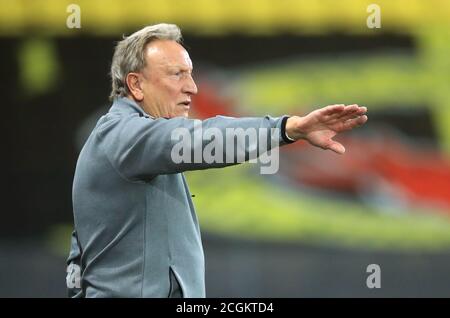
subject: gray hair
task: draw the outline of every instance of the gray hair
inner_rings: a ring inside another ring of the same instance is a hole
[[[155,39],[168,40],[172,40],[181,43],[182,39],[181,31],[177,25],[173,24],[166,24],[151,25],[143,28],[120,41],[116,45],[112,61],[111,70],[112,89],[109,98],[112,102],[113,98],[127,96],[130,92],[126,82],[126,76],[131,72],[139,72],[146,66],[145,57],[145,49],[147,44]]]

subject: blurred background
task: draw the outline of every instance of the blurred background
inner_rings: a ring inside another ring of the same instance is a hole
[[[281,148],[280,171],[274,175],[261,175],[255,163],[230,168],[186,173],[201,224],[206,260],[207,297],[450,297],[450,2],[446,0],[343,0],[339,1],[203,0],[98,0],[0,0],[0,55],[2,110],[2,155],[0,246],[0,297],[65,297],[65,265],[72,226],[71,186],[78,153],[97,119],[108,110],[110,83],[108,74],[115,42],[146,25],[165,22],[178,24],[182,30],[185,44],[194,63],[194,76],[199,88],[191,118],[207,118],[219,114],[228,116],[303,115],[316,108],[337,103],[365,105],[369,110],[369,122],[363,127],[338,138],[348,149],[344,156],[322,151],[301,142]],[[381,289],[369,289],[366,284],[368,264],[378,264],[381,270]],[[372,3],[380,6],[381,28],[369,28],[374,11],[367,7]],[[80,15],[79,29],[74,18],[78,7]]]

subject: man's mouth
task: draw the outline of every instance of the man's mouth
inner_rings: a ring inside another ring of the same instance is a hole
[[[190,107],[191,101],[184,101],[178,104],[182,105],[186,107]]]

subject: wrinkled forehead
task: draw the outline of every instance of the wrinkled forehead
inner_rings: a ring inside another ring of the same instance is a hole
[[[188,53],[184,47],[178,43],[174,41],[164,40],[156,40],[149,43],[146,48],[146,61],[153,65],[168,66],[178,66],[183,67],[192,68],[192,62]]]

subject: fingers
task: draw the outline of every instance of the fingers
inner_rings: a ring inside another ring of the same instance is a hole
[[[359,126],[363,125],[369,118],[365,115],[368,109],[365,107],[361,107],[357,104],[347,105],[340,104],[336,105],[331,105],[326,107],[322,109],[320,114],[323,115],[322,120],[322,125],[336,132],[339,132],[352,129]],[[333,140],[329,140],[323,144],[327,145],[321,147],[324,149],[329,149],[339,154],[345,154],[345,147],[341,144]]]
[[[352,118],[356,115],[361,115],[368,111],[366,107],[361,107],[356,104],[349,105],[345,106],[344,104],[337,104],[335,105],[331,105],[326,107],[322,109],[322,114],[326,116],[326,120],[331,120],[340,119],[344,117],[345,117],[344,121],[345,120]]]
[[[344,130],[349,130],[362,125],[366,122],[367,122],[368,118],[366,115],[362,115],[355,118],[349,119],[343,123],[344,127]]]
[[[343,114],[339,117],[339,121],[345,122],[346,121],[349,119],[356,118],[363,115],[367,112],[367,108],[365,107],[353,107],[353,108],[344,114]]]
[[[344,111],[340,114],[339,118],[344,117],[342,116],[347,116],[354,113],[359,111],[360,107],[358,105],[354,104],[353,105],[349,105],[345,107]]]
[[[337,105],[332,105],[324,107],[322,110],[323,115],[332,116],[330,115],[338,114],[343,113],[341,112],[345,109],[345,105],[343,104],[335,104]]]

